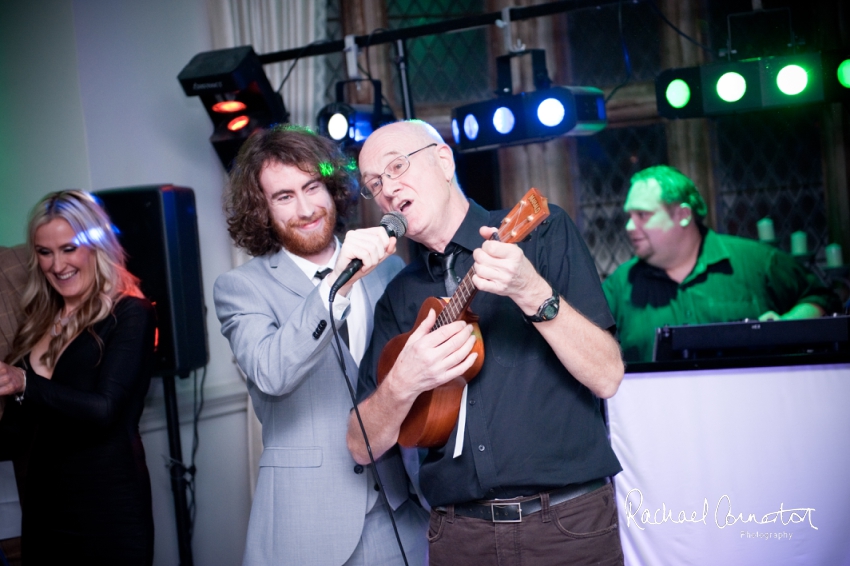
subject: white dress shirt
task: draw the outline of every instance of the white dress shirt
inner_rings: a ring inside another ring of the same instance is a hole
[[[358,366],[364,354],[369,332],[366,312],[366,301],[362,283],[358,280],[354,285],[348,297],[337,294],[334,301],[334,317],[337,328],[341,325],[342,321],[347,321],[349,337],[349,350]],[[340,241],[334,236],[335,252],[326,265],[316,264],[287,250],[285,252],[316,286],[322,281],[315,277],[316,272],[326,268],[334,268],[340,252]],[[326,282],[319,289],[325,305],[327,305],[331,286]]]

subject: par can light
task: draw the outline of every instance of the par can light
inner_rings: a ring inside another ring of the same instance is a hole
[[[467,114],[464,118],[463,125],[463,129],[467,139],[472,140],[476,140],[478,135],[479,130],[479,126],[476,117],[472,114]]]
[[[576,87],[556,86],[525,93],[500,96],[494,99],[462,106],[452,110],[453,132],[459,152],[478,151],[507,146],[541,142],[560,136],[592,135],[608,125],[602,90],[590,87]],[[462,130],[453,125],[462,122]]]
[[[685,118],[698,117],[704,115],[701,74],[698,66],[688,68],[668,69],[661,72],[656,79],[655,84],[657,107],[660,115],[667,118]]]
[[[792,64],[782,68],[777,75],[776,83],[780,91],[785,94],[791,96],[801,93],[806,87],[808,83],[808,74],[801,66]]]
[[[349,129],[348,121],[345,115],[341,113],[335,113],[329,118],[327,126],[329,136],[336,141],[341,141],[348,135]]]
[[[675,79],[669,83],[665,92],[665,98],[672,108],[680,109],[686,106],[690,100],[691,96],[690,88],[684,80],[680,79]]]
[[[337,102],[325,106],[319,113],[317,118],[318,130],[320,134],[346,146],[361,144],[377,127],[395,120],[394,115],[388,106],[379,107],[380,111],[378,115],[374,115],[374,109],[373,105],[351,104]]]
[[[212,107],[212,111],[219,113],[234,113],[243,111],[247,108],[246,104],[240,101],[236,100],[226,100],[214,104]]]
[[[703,106],[706,114],[711,115],[753,110],[762,107],[762,95],[764,87],[762,81],[760,60],[755,59],[744,61],[708,65],[699,68],[703,86]]]
[[[213,123],[213,133],[209,139],[225,169],[229,170],[239,149],[249,135],[257,129],[288,121],[288,114],[279,93],[273,90],[264,72],[258,56],[250,46],[231,48],[199,53],[182,69],[177,78],[187,96],[198,96]]]
[[[846,59],[841,62],[838,67],[836,72],[836,76],[838,81],[840,85],[846,88],[850,89],[850,59]]]
[[[385,124],[395,121],[395,117],[390,107],[382,104],[381,87],[380,81],[369,79],[353,79],[336,82],[336,102],[327,105],[320,110],[317,116],[318,133],[337,142],[343,147],[360,146],[367,137],[376,129]],[[347,84],[370,82],[373,89],[373,104],[350,104],[344,101],[344,89]]]
[[[516,121],[513,113],[505,106],[497,108],[493,116],[493,124],[496,131],[502,134],[509,134],[513,129]]]
[[[742,98],[746,92],[747,88],[747,83],[742,75],[733,71],[725,73],[717,80],[715,88],[718,96],[723,100],[727,102],[736,102]]]
[[[555,98],[546,98],[537,106],[537,119],[544,125],[550,127],[554,127],[560,124],[563,120],[565,116],[565,109],[563,104]]]
[[[249,124],[250,120],[248,116],[242,115],[230,120],[227,126],[227,129],[234,132],[240,130],[244,128]]]
[[[850,101],[850,76],[844,76],[847,84],[842,83],[842,72],[850,75],[850,59],[846,50],[833,50],[724,62],[698,67],[665,70],[656,77],[656,100],[659,114],[667,118],[686,118],[728,114],[811,103]],[[682,95],[690,90],[690,97]]]

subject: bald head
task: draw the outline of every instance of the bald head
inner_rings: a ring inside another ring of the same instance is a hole
[[[455,164],[452,150],[432,126],[419,120],[412,120],[392,123],[379,128],[368,137],[360,152],[359,163],[362,180],[378,188],[373,191],[375,203],[384,211],[395,210],[402,213],[408,220],[408,237],[438,251],[449,241],[465,215],[468,204],[455,179]],[[387,173],[389,165],[398,161],[408,168],[400,174]]]
[[[454,179],[454,159],[451,151],[435,128],[426,122],[419,120],[409,120],[391,123],[383,126],[374,131],[365,141],[360,153],[359,164],[362,178],[367,178],[381,175],[388,162],[399,156],[406,156],[414,152],[418,152],[429,145],[436,144],[437,148],[436,152],[421,156],[432,163],[436,163],[434,158],[442,158],[447,163],[437,163],[444,169],[450,168],[447,181],[451,183]],[[419,155],[410,159],[420,159]]]
[[[433,143],[444,144],[444,140],[433,126],[421,120],[409,120],[391,123],[383,126],[374,131],[367,139],[364,144],[361,153],[368,152],[371,147],[381,142],[386,138],[407,140],[413,145],[419,144],[423,146]]]

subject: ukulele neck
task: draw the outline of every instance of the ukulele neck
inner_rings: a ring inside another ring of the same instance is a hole
[[[490,239],[512,244],[522,241],[526,237],[549,216],[548,201],[535,188],[531,188],[515,207],[502,219],[499,229],[491,235]],[[432,331],[458,320],[465,312],[477,291],[472,281],[474,270],[473,266],[459,284],[449,301],[438,316]]]
[[[432,331],[458,320],[467,308],[474,297],[477,291],[472,281],[472,276],[475,272],[473,267],[461,281],[448,303],[438,316]]]

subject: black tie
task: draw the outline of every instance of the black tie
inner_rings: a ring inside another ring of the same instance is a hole
[[[444,280],[448,297],[453,295],[458,286],[460,279],[454,269],[454,265],[457,258],[458,250],[455,246],[452,246],[446,250],[448,253],[437,255],[440,261],[444,272]]]
[[[350,348],[349,343],[349,336],[347,326],[347,320],[345,320],[337,329],[339,335],[341,339],[342,339],[346,346]],[[319,270],[315,273],[314,278],[318,278],[321,282],[328,274],[332,272],[332,268],[324,268],[326,269]]]

